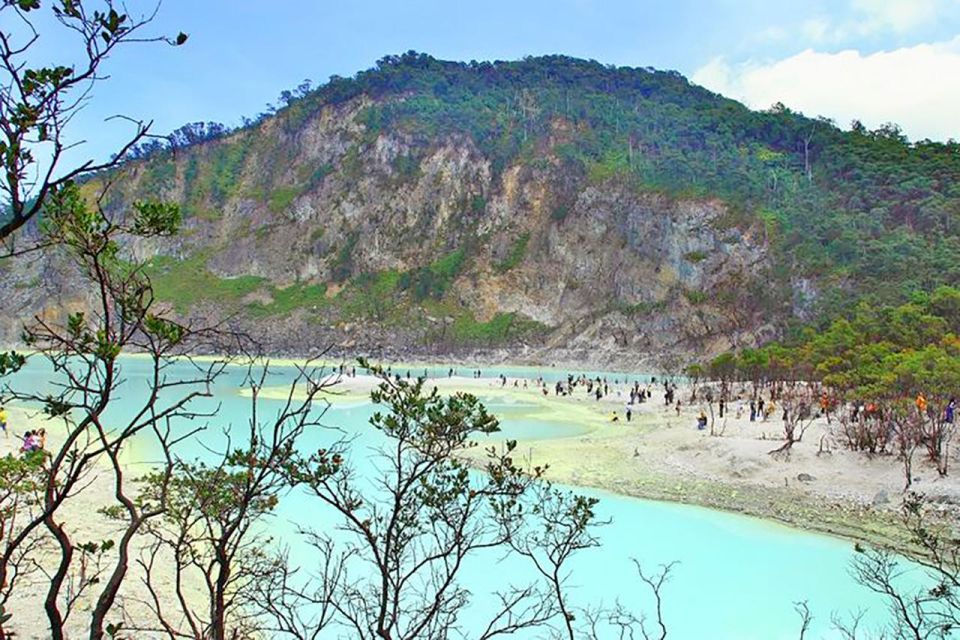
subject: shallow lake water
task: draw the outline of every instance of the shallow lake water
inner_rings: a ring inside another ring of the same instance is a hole
[[[648,570],[666,562],[678,561],[664,594],[664,611],[671,638],[764,639],[797,638],[800,623],[792,603],[807,599],[815,618],[808,638],[837,638],[829,623],[831,614],[868,609],[867,619],[880,620],[885,614],[882,601],[849,578],[848,565],[854,549],[849,541],[803,532],[756,519],[689,506],[641,500],[578,487],[581,492],[599,498],[598,517],[611,522],[599,530],[602,547],[584,552],[572,564],[571,591],[576,604],[610,603],[617,599],[640,610],[650,603],[645,587],[637,578],[631,559],[636,558]],[[355,464],[370,466],[371,454],[383,440],[366,424],[375,409],[370,403],[332,404],[322,421],[339,431],[323,429],[306,435],[302,446],[311,450],[344,434],[354,437],[351,459]],[[269,526],[274,536],[291,544],[294,561],[308,568],[316,562],[307,549],[295,540],[296,526],[328,527],[327,513],[314,501],[297,492],[285,496]],[[573,436],[583,431],[570,422],[545,423],[534,418],[536,408],[492,392],[487,406],[502,419],[503,433],[497,437],[528,438]],[[219,404],[219,415],[202,437],[205,445],[215,449],[222,441],[221,431],[233,425],[243,428],[249,420],[250,400],[237,393],[245,377],[243,368],[229,369],[214,387],[214,398],[201,403],[209,409]],[[481,603],[462,618],[461,625],[467,630],[482,616],[482,600],[502,578],[523,571],[510,561],[487,557],[466,566],[463,579]],[[143,360],[125,359],[121,362],[127,383],[117,394],[116,416],[133,408],[149,365]],[[42,390],[50,386],[49,369],[41,360],[35,359],[11,381],[14,386]],[[135,441],[128,458],[131,467],[147,466],[157,455],[148,444]],[[292,380],[294,369],[279,367],[268,384],[281,385]],[[262,400],[261,415],[268,416],[279,407],[277,400]],[[534,369],[502,370],[506,376],[537,374]],[[196,445],[182,455],[209,456],[203,447]],[[169,374],[188,375],[185,363]],[[430,371],[445,377],[448,368],[439,366]],[[488,369],[483,374],[497,376],[501,370]]]

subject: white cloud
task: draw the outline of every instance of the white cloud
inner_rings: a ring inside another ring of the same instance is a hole
[[[890,121],[898,123],[912,140],[930,138],[935,140],[960,139],[960,84],[954,81],[960,71],[960,35],[947,42],[925,44],[864,55],[855,49],[826,54],[809,49],[785,59],[765,63],[752,61],[732,65],[721,57],[711,60],[692,75],[693,81],[716,92],[740,100],[754,109],[766,108],[778,101],[809,116],[823,115],[832,118],[844,127],[857,118],[871,129]]]
[[[859,24],[859,32],[864,33],[870,33],[887,29],[900,33],[904,33],[913,29],[933,22],[936,18],[944,3],[940,0],[853,0],[853,8],[864,16],[865,20]],[[954,4],[951,0],[945,4]]]
[[[850,0],[850,15],[843,19],[837,19],[836,15],[817,15],[800,23],[800,34],[809,42],[815,44],[828,43],[836,45],[882,34],[894,34],[901,37],[933,24],[938,20],[960,9],[960,0]]]

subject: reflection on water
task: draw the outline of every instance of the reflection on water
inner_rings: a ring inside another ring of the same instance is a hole
[[[829,627],[830,614],[870,607],[874,620],[883,612],[878,598],[852,581],[847,572],[852,544],[837,539],[804,533],[750,518],[693,507],[653,502],[587,490],[583,492],[601,498],[597,514],[611,523],[601,529],[602,548],[581,554],[573,564],[572,592],[577,604],[619,601],[640,608],[651,604],[629,561],[635,557],[649,568],[675,560],[680,562],[665,591],[665,612],[672,638],[761,639],[797,638],[798,622],[792,603],[807,599],[815,616],[809,638],[836,637]],[[366,425],[375,408],[369,403],[351,403],[331,406],[323,421],[337,430],[321,429],[305,435],[302,447],[311,451],[346,435],[353,438],[352,462],[368,471],[377,463],[372,453],[383,439]],[[488,408],[503,419],[503,437],[520,438],[570,437],[586,429],[574,422],[542,419],[544,405],[490,392]],[[294,561],[309,570],[317,561],[293,534],[296,526],[312,526],[333,532],[331,513],[300,493],[284,496],[277,514],[268,525],[276,537],[291,544]],[[196,443],[180,454],[203,457],[223,443],[222,428],[247,423],[251,401],[236,394],[244,378],[242,369],[231,369],[216,385],[213,399],[201,402],[204,408],[220,407],[219,415],[202,437],[205,448]],[[485,596],[502,577],[521,578],[525,567],[497,556],[480,558],[467,565],[462,578],[479,602],[461,621],[466,629],[481,615]],[[123,371],[129,382],[119,393],[113,416],[117,419],[134,408],[148,365],[141,360],[124,360]],[[49,387],[49,372],[41,363],[33,362],[14,379],[17,385],[39,390]],[[136,442],[127,456],[130,466],[145,465],[158,457],[147,442]],[[294,371],[280,369],[270,378],[271,386],[291,381]],[[279,406],[276,400],[264,400],[261,414],[268,415]],[[500,370],[486,370],[496,376]]]

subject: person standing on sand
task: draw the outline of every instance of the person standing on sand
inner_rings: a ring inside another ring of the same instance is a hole
[[[749,404],[750,412],[749,422],[755,422],[757,413],[757,407],[755,401],[751,400]]]
[[[949,424],[953,424],[954,420],[956,406],[956,402],[954,398],[951,398],[949,401],[945,411],[945,422]]]
[[[35,435],[33,431],[28,431],[23,435],[20,450],[21,453],[26,454],[30,453],[35,450],[39,443],[37,439],[35,439]]]
[[[676,414],[679,417],[681,413],[681,401],[678,399],[675,406]]]
[[[627,422],[630,422],[632,417],[632,410],[630,405],[625,406],[625,413]]]
[[[8,417],[4,406],[0,406],[0,428],[3,432],[5,436],[8,436],[9,434],[7,426]]]

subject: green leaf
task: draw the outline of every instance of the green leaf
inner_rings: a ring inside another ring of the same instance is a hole
[[[0,377],[18,371],[26,363],[26,357],[13,351],[5,353],[0,353]]]
[[[154,201],[146,201],[144,202],[134,202],[133,207],[137,214],[134,221],[133,232],[137,235],[148,237],[153,236],[167,236],[175,234],[178,230],[182,219],[179,204]]]

